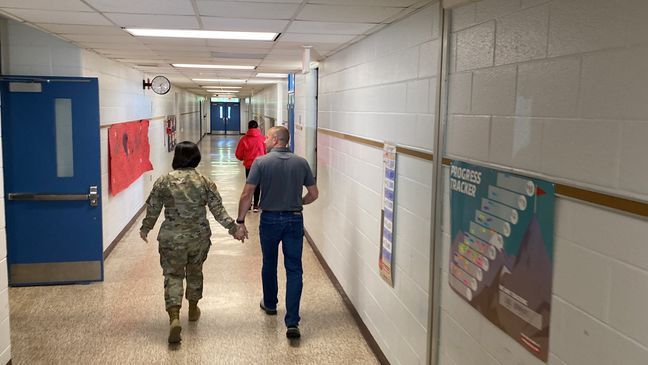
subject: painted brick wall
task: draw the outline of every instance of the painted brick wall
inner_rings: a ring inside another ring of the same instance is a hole
[[[427,316],[432,175],[432,166],[430,162],[400,154],[397,160],[398,179],[394,256],[395,286],[391,288],[379,277],[377,257],[379,253],[382,170],[382,150],[319,133],[317,137],[317,160],[319,200],[306,208],[305,224],[315,243],[384,353],[392,364],[424,364],[426,356]],[[429,6],[320,62],[318,127],[377,140],[393,142],[429,150],[433,148],[433,119],[437,80],[436,76],[438,52],[441,44],[438,31],[440,13],[438,4]]]
[[[454,156],[498,164],[542,174],[560,180],[648,200],[648,145],[644,141],[648,135],[648,102],[645,86],[648,82],[648,26],[644,20],[648,10],[648,3],[640,0],[607,1],[599,0],[484,0],[453,10],[450,49],[449,105],[447,151]],[[648,358],[648,318],[644,310],[648,305],[648,221],[561,198],[556,203],[556,222],[552,313],[549,364],[644,364]],[[441,350],[441,364],[537,364],[541,363],[482,317],[449,289],[447,282],[449,223],[448,191],[446,186],[444,237]]]

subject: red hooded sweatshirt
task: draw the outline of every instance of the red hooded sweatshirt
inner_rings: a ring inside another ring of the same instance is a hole
[[[264,142],[266,138],[263,136],[258,128],[249,128],[245,136],[242,137],[238,144],[235,154],[236,158],[242,161],[246,169],[249,169],[252,165],[253,161],[258,157],[266,154]]]

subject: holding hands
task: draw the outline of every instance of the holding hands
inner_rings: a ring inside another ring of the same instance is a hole
[[[237,224],[236,231],[231,235],[237,240],[241,240],[239,241],[244,242],[245,239],[249,238],[248,233],[248,231],[244,223],[240,223],[242,224]]]

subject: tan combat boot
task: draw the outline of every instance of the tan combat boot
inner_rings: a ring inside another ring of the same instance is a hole
[[[180,332],[181,334],[181,327],[179,318],[180,306],[173,306],[166,309],[169,315],[170,323],[170,331],[169,333],[168,342],[172,344],[179,343],[181,340]]]
[[[199,301],[189,301],[189,311],[188,315],[189,321],[197,321],[200,317],[201,313],[200,309],[197,305]]]

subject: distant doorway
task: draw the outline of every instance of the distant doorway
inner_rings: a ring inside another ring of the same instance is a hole
[[[240,106],[239,102],[211,102],[211,134],[240,134]]]

